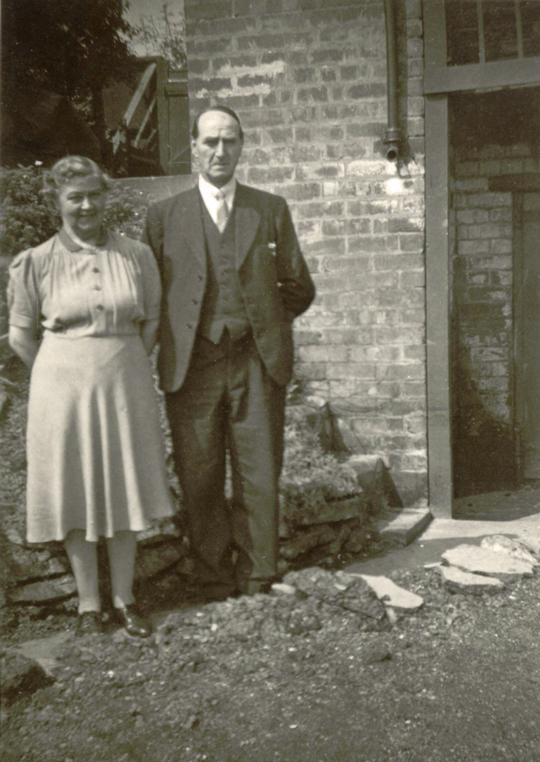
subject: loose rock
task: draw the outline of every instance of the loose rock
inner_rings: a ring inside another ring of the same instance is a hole
[[[466,572],[496,577],[505,582],[509,582],[524,577],[529,577],[533,575],[533,566],[529,563],[520,559],[513,558],[502,553],[473,545],[464,544],[447,551],[442,555],[443,564],[454,566]]]
[[[46,579],[20,586],[8,591],[9,600],[13,603],[33,603],[37,604],[59,600],[70,597],[76,593],[76,587],[74,579],[71,575],[66,575],[61,577],[52,579]]]
[[[364,663],[371,664],[389,661],[392,659],[392,654],[390,650],[386,647],[382,645],[376,644],[368,649],[364,655],[363,658]]]
[[[271,587],[272,592],[277,595],[288,595],[295,596],[297,591],[293,586],[287,584],[281,583],[274,583]]]
[[[456,592],[477,595],[496,593],[504,589],[505,585],[502,581],[494,577],[467,572],[452,566],[441,566],[439,569],[444,585],[450,592]]]
[[[306,594],[331,605],[355,612],[362,619],[366,629],[382,629],[388,624],[383,604],[379,602],[375,594],[362,578],[341,572],[332,573],[319,568],[311,568],[305,570],[291,572],[284,577],[284,582],[293,586]]]
[[[0,659],[0,690],[2,698],[8,705],[21,698],[51,683],[52,679],[45,671],[38,662],[17,653],[5,652]]]
[[[481,547],[497,552],[525,561],[535,567],[540,566],[540,562],[535,556],[533,551],[520,541],[505,535],[491,535],[483,538],[480,544]]]
[[[399,611],[415,611],[422,607],[424,602],[422,597],[404,589],[385,576],[379,576],[359,574],[358,576],[364,580],[384,604],[393,608]]]

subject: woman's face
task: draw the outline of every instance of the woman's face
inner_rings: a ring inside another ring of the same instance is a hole
[[[74,178],[59,188],[57,199],[58,205],[65,227],[72,230],[82,241],[98,236],[102,226],[105,207],[106,194],[98,177],[90,175],[82,178]]]

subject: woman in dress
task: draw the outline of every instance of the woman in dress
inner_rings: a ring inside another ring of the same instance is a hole
[[[114,608],[118,619],[132,637],[148,637],[152,629],[137,609],[132,593],[136,548],[136,533],[149,527],[151,520],[174,514],[167,480],[159,416],[148,355],[154,344],[158,325],[161,291],[157,267],[149,247],[102,227],[109,179],[91,159],[71,155],[57,162],[44,178],[44,193],[59,208],[63,227],[52,239],[17,256],[9,269],[10,345],[31,370],[27,439],[28,480],[27,489],[27,534],[29,542],[63,541],[75,576],[79,600],[77,631],[80,635],[101,632],[101,606],[98,589],[97,540],[106,537]]]

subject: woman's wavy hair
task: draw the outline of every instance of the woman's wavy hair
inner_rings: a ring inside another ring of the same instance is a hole
[[[56,162],[51,169],[46,171],[43,176],[43,188],[41,192],[48,203],[53,205],[58,195],[60,188],[76,178],[81,178],[91,176],[98,178],[104,191],[110,190],[111,186],[110,178],[99,166],[96,162],[86,157],[74,155],[70,155],[63,158]]]

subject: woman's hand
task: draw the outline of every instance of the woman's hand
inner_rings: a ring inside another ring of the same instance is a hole
[[[9,343],[11,347],[27,366],[31,369],[35,360],[39,347],[40,343],[36,338],[34,329],[22,328],[15,326],[10,326],[9,333]]]
[[[142,323],[140,333],[141,338],[146,352],[149,356],[156,342],[159,320],[150,320]]]

